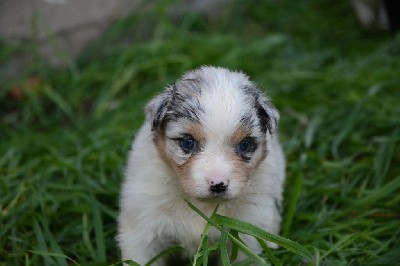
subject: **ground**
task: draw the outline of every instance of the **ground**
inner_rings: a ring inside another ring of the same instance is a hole
[[[0,64],[6,68],[10,57],[21,51],[30,51],[37,56],[36,62],[10,80],[3,80],[0,89],[0,265],[25,265],[92,263],[107,265],[121,261],[115,240],[118,197],[126,156],[136,131],[144,119],[143,108],[146,102],[167,84],[171,83],[187,70],[204,65],[214,65],[243,70],[262,88],[267,92],[281,113],[280,132],[288,164],[282,230],[282,236],[300,243],[310,252],[316,265],[394,265],[400,262],[400,176],[400,34],[361,29],[347,1],[270,1],[237,1],[217,19],[209,20],[193,13],[172,22],[168,17],[168,3],[164,1],[147,11],[118,22],[100,39],[93,43],[64,69],[54,69],[36,53],[36,43],[0,44]],[[273,252],[280,263],[298,265],[304,260],[300,256],[281,248]]]

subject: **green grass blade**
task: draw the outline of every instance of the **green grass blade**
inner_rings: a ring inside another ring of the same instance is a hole
[[[388,137],[384,139],[379,148],[374,160],[374,179],[375,187],[379,187],[380,185],[384,183],[387,174],[390,168],[392,159],[394,152],[397,139],[396,139],[400,134],[400,127],[397,127]]]
[[[221,233],[220,239],[221,247],[221,256],[222,264],[225,266],[229,266],[230,264],[230,262],[228,252],[228,246],[227,248],[228,242],[228,237],[230,229],[225,227],[224,227]]]
[[[115,263],[114,263],[108,266],[121,266],[119,265],[124,266],[126,264],[132,266],[141,266],[141,265],[134,261],[130,260],[126,260],[122,261],[119,262]]]
[[[363,98],[354,106],[352,110],[348,115],[346,119],[343,123],[341,127],[342,128],[340,132],[338,133],[333,141],[331,149],[333,154],[334,158],[339,159],[339,148],[348,135],[350,135],[357,121],[357,119],[356,119],[360,112],[362,107],[366,103],[368,99],[368,95]]]
[[[294,178],[294,181],[292,185],[288,188],[290,193],[286,193],[290,196],[289,201],[289,205],[287,209],[286,214],[283,225],[282,232],[282,233],[284,237],[288,237],[290,235],[290,231],[294,217],[296,213],[298,203],[300,199],[300,198],[303,185],[304,174],[298,171],[297,172],[293,174]]]
[[[96,253],[97,257],[94,259],[97,261],[105,262],[106,261],[105,242],[104,232],[103,228],[103,224],[99,207],[99,205],[95,198],[93,194],[90,194],[89,198],[91,205],[91,212],[92,210],[94,228],[96,247]]]
[[[72,109],[70,105],[63,99],[61,95],[48,85],[44,85],[43,87],[43,91],[46,96],[57,105],[58,108],[63,111],[66,115],[71,116],[72,116]]]
[[[245,253],[249,258],[259,265],[268,265],[268,264],[264,259],[259,256],[253,251],[249,248],[241,241],[230,234],[228,234],[228,237],[237,245],[239,249]]]
[[[25,252],[24,257],[24,265],[26,266],[30,266],[31,265],[30,260],[30,258],[27,252],[26,254]]]
[[[262,239],[258,238],[257,239],[257,240],[267,256],[271,261],[274,265],[279,266],[283,265],[282,264],[276,257],[272,252],[271,250]]]
[[[230,261],[235,261],[238,255],[238,247],[237,245],[232,243],[232,250],[231,254]],[[239,235],[238,231],[230,230],[231,233],[233,237],[234,237],[239,240],[241,240],[239,236]]]
[[[121,263],[124,264],[125,263],[131,266],[142,266],[134,261],[130,260],[126,260]]]
[[[188,201],[186,201],[190,208],[191,208],[197,213],[210,224],[216,228],[221,231],[222,229],[214,220],[208,217],[195,206],[191,203]],[[218,207],[213,211],[215,211],[214,215],[211,216],[214,216],[216,215],[216,211]]]
[[[33,251],[44,254],[48,252],[48,247],[43,233],[37,221],[35,220],[33,223],[33,227],[36,238],[38,245],[39,250],[31,250],[31,254]],[[56,262],[55,262],[51,256],[43,256],[43,258],[46,266],[47,265],[55,265]],[[40,255],[42,254],[37,254]]]
[[[223,225],[243,233],[268,241],[275,243],[305,258],[311,262],[312,258],[310,252],[301,245],[293,241],[270,233],[262,229],[248,223],[231,218],[223,216],[216,214],[215,217],[215,221],[219,224]]]
[[[63,254],[56,253],[52,252],[43,251],[35,250],[28,250],[28,252],[45,257],[49,257],[60,258],[68,260],[77,265],[79,264],[71,258]],[[57,265],[59,265],[58,262]]]
[[[246,254],[253,260],[261,265],[266,265],[266,262],[260,257],[250,249],[242,242],[241,241],[230,234],[228,234],[228,236],[238,247],[240,249]],[[222,227],[215,222],[215,218],[219,216],[219,215],[215,213],[212,215],[212,219],[208,217],[196,207],[194,205],[187,201],[187,204],[210,224],[222,232]]]
[[[304,146],[308,149],[310,149],[314,141],[315,135],[317,130],[321,125],[323,120],[322,117],[323,110],[318,110],[317,114],[315,115],[314,116],[309,123],[304,135]]]
[[[347,209],[352,210],[353,210],[360,207],[364,207],[381,199],[390,195],[396,191],[400,190],[400,176],[398,176],[383,186],[373,190],[370,194],[356,201]]]
[[[340,238],[340,240],[333,245],[327,252],[323,254],[322,259],[326,257],[333,252],[337,250],[341,250],[346,246],[351,245],[352,241],[353,243],[354,238],[356,238],[358,237],[354,235],[356,234],[348,234],[350,235],[346,235]]]
[[[208,239],[207,235],[211,224],[209,223],[206,224],[201,237],[199,246],[196,253],[195,254],[193,260],[193,266],[197,265],[197,262],[201,255],[201,250],[205,244],[207,247],[206,253],[208,250]],[[209,218],[205,215],[199,210],[193,205],[189,202],[187,200],[188,205],[191,206],[192,209],[199,213],[202,213],[202,215],[208,219]],[[218,207],[218,205],[217,205],[212,214],[211,217],[213,217],[217,211]],[[203,250],[202,254],[203,258],[203,263],[204,261],[204,252]],[[206,254],[207,256],[207,261],[208,259],[208,254]]]
[[[208,236],[205,236],[201,242],[202,252],[202,260],[203,266],[207,266],[208,264],[209,253],[208,244]]]
[[[47,222],[44,218],[40,217],[42,227],[44,231],[46,238],[50,244],[51,250],[56,254],[64,255],[60,247],[54,238],[52,233],[49,228]],[[57,264],[58,265],[67,265],[67,261],[65,259],[69,257],[65,256],[66,257],[61,256],[56,256]]]

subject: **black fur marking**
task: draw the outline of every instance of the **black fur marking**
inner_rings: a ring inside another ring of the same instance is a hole
[[[159,126],[160,125],[163,118],[163,116],[165,113],[164,109],[167,108],[168,103],[169,105],[169,100],[168,98],[164,100],[158,108],[156,112],[155,118],[153,119],[152,124],[152,131],[156,130]]]
[[[260,129],[265,135],[267,131],[271,134],[273,133],[273,128],[276,126],[277,122],[275,117],[271,117],[268,113],[267,109],[275,109],[271,103],[267,99],[263,94],[261,91],[256,88],[251,86],[249,86],[242,88],[245,92],[245,94],[250,95],[254,100],[254,106],[256,110],[257,116],[259,118],[260,124]]]
[[[241,160],[247,163],[249,163],[251,159],[251,157],[247,156],[243,155],[245,154],[240,154],[240,158],[243,159]]]
[[[152,130],[164,130],[167,124],[172,121],[176,121],[179,119],[184,118],[194,122],[200,121],[199,115],[205,112],[199,101],[197,97],[201,94],[201,90],[199,86],[199,81],[196,79],[186,79],[174,83],[171,87],[167,89],[165,93],[166,97],[158,107],[156,112],[155,117],[152,122]]]
[[[271,120],[269,116],[261,105],[256,102],[255,105],[256,110],[258,118],[259,118],[260,122],[261,131],[265,134],[267,131],[268,130],[271,134]]]
[[[246,127],[250,130],[256,125],[255,122],[255,121],[254,117],[250,114],[243,116],[240,121],[241,124]]]

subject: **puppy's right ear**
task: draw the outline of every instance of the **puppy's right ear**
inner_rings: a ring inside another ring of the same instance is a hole
[[[146,115],[146,120],[151,123],[151,130],[153,131],[157,131],[160,127],[165,116],[169,108],[172,97],[172,92],[168,89],[167,90],[163,92],[151,100],[147,105],[145,109]]]

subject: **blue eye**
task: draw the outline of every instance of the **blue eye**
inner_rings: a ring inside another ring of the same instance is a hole
[[[195,150],[197,146],[197,144],[196,140],[194,140],[192,136],[185,136],[184,138],[180,139],[180,145],[185,152],[191,152]]]
[[[239,150],[242,152],[254,152],[257,147],[257,144],[250,138],[244,138],[239,144]]]

